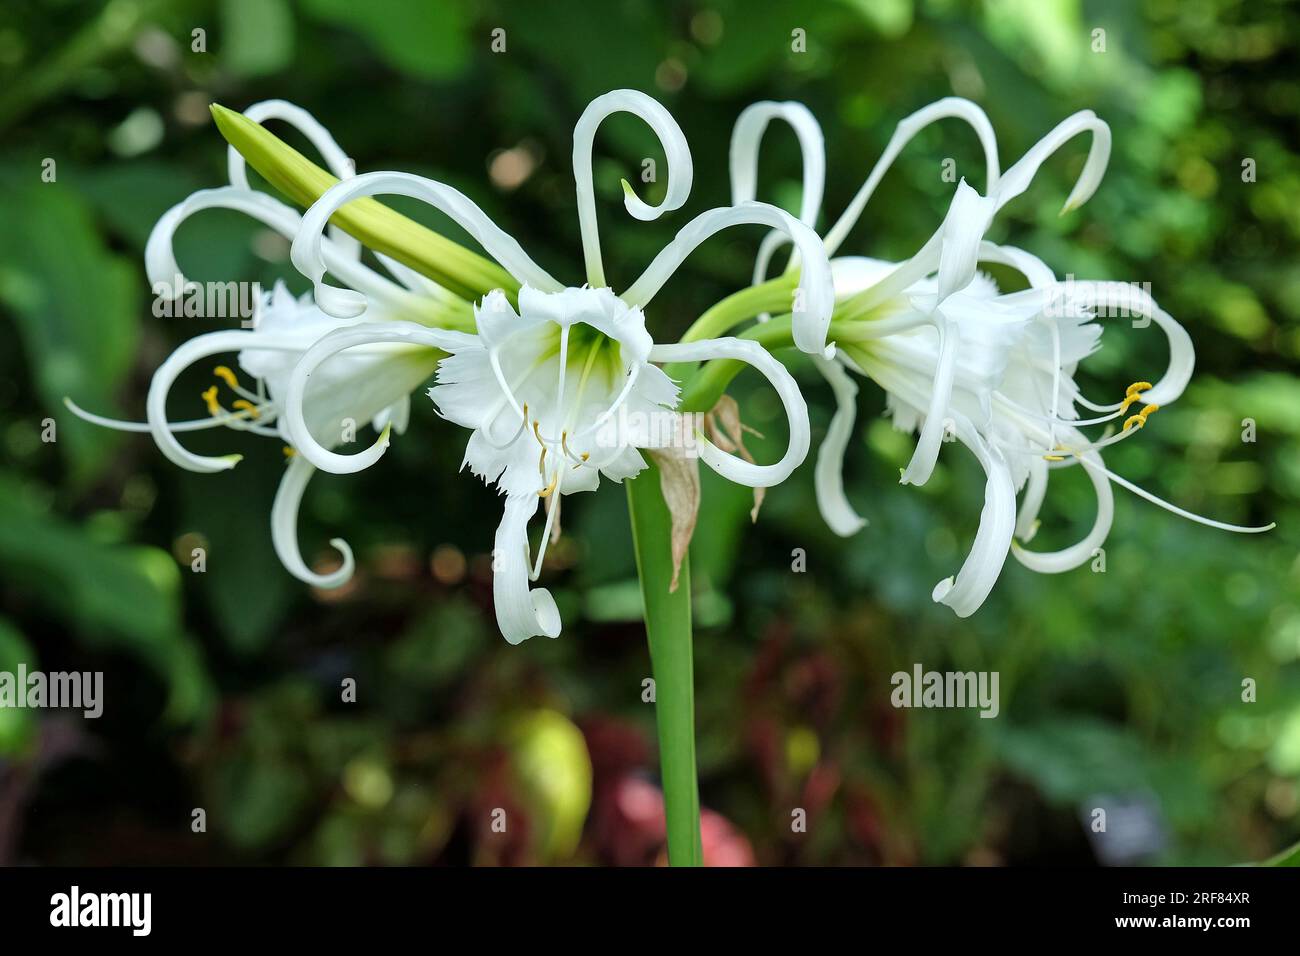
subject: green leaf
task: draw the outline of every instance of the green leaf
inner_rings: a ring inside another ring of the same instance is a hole
[[[1283,851],[1263,863],[1263,865],[1274,867],[1300,867],[1300,842]]]
[[[388,63],[412,76],[423,79],[443,79],[459,75],[469,62],[468,22],[465,7],[454,0],[423,0],[415,4],[404,0],[370,0],[360,3],[349,0],[305,0],[305,10],[317,18],[343,27],[368,39]]]
[[[222,40],[221,53],[223,63],[235,74],[248,77],[270,74],[285,68],[292,60],[294,45],[294,21],[292,12],[285,0],[224,0],[221,7]]]
[[[5,707],[0,709],[0,758],[16,755],[24,751],[31,742],[35,724],[29,710]],[[14,673],[21,663],[31,669],[37,667],[37,658],[31,647],[18,630],[6,618],[0,617],[0,672]]]
[[[107,248],[86,206],[73,185],[61,179],[51,183],[41,183],[36,165],[20,177],[11,167],[0,179],[0,204],[10,222],[23,224],[21,229],[0,229],[0,301],[15,315],[36,386],[47,412],[57,423],[57,447],[72,470],[73,482],[86,481],[98,471],[117,438],[110,431],[82,422],[64,410],[63,399],[70,396],[83,406],[111,415],[114,395],[130,367],[138,336],[139,270]]]
[[[200,534],[206,542],[206,570],[199,576],[202,594],[211,608],[213,619],[231,649],[240,656],[260,652],[281,622],[292,599],[306,590],[282,566],[271,543],[270,520],[271,504],[285,465],[277,450],[273,460],[268,454],[245,458],[237,474],[207,475],[185,474],[181,480],[183,500],[183,530]]]
[[[32,491],[5,475],[0,475],[0,567],[7,582],[21,589],[26,597],[75,629],[90,646],[123,651],[144,661],[164,679],[169,689],[169,718],[184,722],[198,717],[208,702],[210,689],[197,646],[180,625],[179,570],[169,554],[154,548],[107,545],[43,509]]]

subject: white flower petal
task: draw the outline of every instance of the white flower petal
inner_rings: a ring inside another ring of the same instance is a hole
[[[271,514],[272,541],[277,555],[286,569],[297,579],[318,588],[329,589],[341,586],[352,577],[355,566],[354,556],[348,543],[340,538],[331,539],[330,543],[342,554],[343,564],[338,570],[324,575],[313,572],[302,559],[297,540],[297,520],[301,501],[306,487],[316,469],[301,456],[295,455],[290,458],[274,499]]]
[[[803,186],[799,220],[810,227],[814,226],[821,204],[825,181],[825,154],[823,133],[813,114],[802,103],[762,101],[747,107],[739,116],[733,130],[730,148],[730,170],[733,205],[756,199],[758,156],[762,138],[768,124],[775,118],[786,122],[795,132],[801,149]]]
[[[548,589],[529,589],[530,557],[527,536],[527,524],[535,513],[540,499],[533,495],[507,495],[504,500],[503,517],[496,534],[493,553],[493,599],[498,625],[505,639],[511,644],[518,644],[534,636],[543,635],[553,638],[559,635],[562,623],[554,600]]]
[[[999,245],[983,240],[979,248],[979,258],[981,262],[993,262],[1009,266],[1020,272],[1034,289],[1041,289],[1055,285],[1057,281],[1054,273],[1041,259],[1026,251],[1013,246]]]
[[[1028,475],[1014,533],[1023,542],[1028,543],[1036,532],[1039,524],[1038,515],[1046,493],[1049,469],[1046,461],[1040,457],[1036,457],[1028,464]]]
[[[166,403],[171,387],[183,370],[196,361],[212,355],[249,348],[295,351],[302,348],[301,338],[293,335],[278,336],[245,330],[231,330],[203,334],[185,342],[167,357],[154,374],[146,400],[146,415],[150,430],[159,448],[170,461],[188,470],[204,473],[214,473],[232,468],[242,459],[241,455],[215,456],[201,456],[193,454],[181,446],[174,436],[173,429],[166,416]]]
[[[961,343],[959,327],[940,312],[935,312],[935,318],[940,338],[939,352],[929,396],[929,404],[914,453],[901,477],[902,484],[924,485],[932,475],[948,424],[948,413],[952,395],[957,363],[958,348]]]
[[[1160,308],[1146,291],[1129,283],[1073,280],[1063,286],[1078,303],[1092,307],[1100,307],[1108,304],[1121,304],[1130,316],[1147,317],[1154,321],[1166,335],[1170,352],[1169,363],[1165,373],[1151,388],[1141,393],[1143,404],[1167,405],[1179,398],[1190,380],[1195,365],[1195,349],[1189,334],[1174,318]]]
[[[956,435],[973,452],[986,472],[985,500],[975,541],[969,554],[955,578],[950,577],[938,583],[931,594],[934,601],[949,605],[959,617],[968,617],[980,607],[996,582],[1007,557],[1015,525],[1015,494],[1008,466],[996,449],[990,448],[965,416],[955,415]]]
[[[1098,454],[1086,452],[1081,459],[1096,467],[1084,466],[1097,494],[1097,515],[1093,526],[1085,537],[1073,545],[1054,552],[1039,552],[1027,550],[1014,541],[1011,546],[1012,553],[1020,563],[1032,570],[1042,573],[1055,574],[1074,569],[1087,562],[1102,545],[1110,531],[1114,516],[1113,493]],[[1023,524],[1024,516],[1023,511],[1018,526]],[[1031,480],[1035,473],[1031,469]]]
[[[806,458],[810,442],[810,430],[806,404],[796,383],[784,366],[765,349],[753,341],[735,338],[720,338],[687,343],[655,345],[649,359],[654,362],[697,362],[722,358],[737,359],[751,365],[769,380],[781,400],[788,419],[789,437],[786,451],[780,461],[771,465],[757,465],[720,450],[702,435],[698,436],[701,459],[724,478],[748,487],[772,487],[786,479]]]
[[[606,286],[599,241],[592,170],[592,150],[596,130],[606,117],[619,112],[632,113],[646,122],[660,140],[669,171],[669,180],[664,199],[659,206],[651,206],[643,202],[625,182],[625,207],[632,216],[643,221],[653,221],[665,212],[680,208],[689,197],[693,176],[693,164],[685,136],[667,109],[654,99],[641,92],[627,89],[612,91],[595,98],[583,112],[574,129],[573,163],[579,219],[586,271],[590,285],[597,288]]]
[[[985,156],[985,195],[991,194],[999,180],[999,164],[996,137],[987,116],[981,108],[969,100],[953,97],[948,97],[929,105],[907,117],[899,123],[887,146],[866,180],[840,218],[826,236],[827,255],[833,255],[858,219],[882,178],[904,147],[923,129],[943,118],[957,118],[965,121],[973,128],[980,140]]]
[[[1108,163],[1111,146],[1111,133],[1108,125],[1089,110],[1084,110],[1069,117],[1047,134],[1003,175],[994,193],[998,209],[1025,191],[1043,163],[1073,137],[1089,131],[1093,137],[1083,169],[1062,210],[1063,214],[1081,206],[1092,196],[1102,180]]]
[[[409,425],[411,406],[410,394],[406,394],[399,401],[389,406],[376,415],[372,421],[372,427],[377,431],[382,431],[386,426],[391,425],[394,432],[399,435],[404,435]]]
[[[378,460],[387,448],[389,428],[385,429],[376,443],[363,452],[347,455],[332,452],[314,438],[306,422],[304,404],[306,389],[312,372],[331,357],[350,348],[381,343],[420,345],[447,351],[476,346],[474,336],[402,322],[388,323],[372,323],[340,329],[325,335],[303,354],[290,375],[283,401],[282,420],[294,449],[318,468],[332,473],[345,474],[363,470]]]
[[[191,289],[192,283],[184,275],[175,258],[174,235],[179,226],[192,215],[208,209],[228,209],[243,213],[266,225],[288,239],[293,239],[301,229],[302,219],[295,210],[267,195],[233,187],[222,187],[197,191],[164,213],[152,229],[146,245],[145,256],[146,274],[152,286],[167,286],[174,296]],[[420,309],[420,297],[408,292],[359,262],[332,238],[322,242],[322,252],[327,270],[370,298],[389,306],[414,309]]]
[[[959,184],[941,230],[942,236],[938,267],[938,301],[942,302],[951,295],[969,286],[976,276],[980,244],[991,223],[995,210],[993,201],[980,195],[962,179]]]
[[[844,492],[844,459],[856,418],[857,385],[838,361],[816,357],[812,360],[831,386],[836,402],[836,408],[829,427],[817,453],[814,476],[816,498],[820,513],[827,524],[838,536],[849,537],[868,523],[854,511]]]
[[[715,234],[732,226],[748,224],[766,225],[790,235],[801,258],[801,274],[792,310],[794,340],[801,351],[822,355],[827,349],[826,337],[834,304],[834,295],[829,264],[820,239],[810,228],[783,211],[764,203],[749,202],[730,208],[718,208],[704,212],[688,223],[656,257],[642,275],[621,297],[629,305],[643,309],[694,249]]]
[[[322,254],[322,234],[331,216],[353,199],[378,195],[399,195],[421,200],[437,208],[463,228],[516,279],[542,289],[559,290],[562,286],[527,255],[516,241],[492,222],[474,202],[454,188],[430,179],[401,172],[371,172],[338,183],[323,194],[304,214],[300,230],[292,241],[291,258],[296,268],[314,283],[317,305],[327,313],[341,318],[360,315],[365,306],[365,296],[353,290],[334,287],[322,282],[328,266]]]

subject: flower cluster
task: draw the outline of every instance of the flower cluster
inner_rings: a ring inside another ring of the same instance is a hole
[[[1189,334],[1144,291],[1115,282],[1060,280],[1043,261],[1022,249],[989,242],[985,237],[999,210],[1026,190],[1045,160],[1078,135],[1091,135],[1089,155],[1061,214],[1085,204],[1100,185],[1110,154],[1110,127],[1088,110],[1063,120],[1002,174],[996,140],[986,113],[970,101],[948,97],[904,118],[848,208],[824,236],[827,255],[835,256],[891,164],[916,133],[942,118],[960,118],[975,130],[985,157],[985,192],[981,194],[961,179],[940,226],[912,257],[897,264],[864,257],[832,258],[838,361],[815,360],[834,391],[838,408],[816,460],[817,504],[829,526],[840,535],[853,535],[865,525],[844,494],[844,453],[854,425],[857,388],[849,372],[867,377],[885,390],[888,410],[897,429],[918,435],[915,451],[901,474],[902,484],[923,485],[931,478],[944,440],[957,439],[973,453],[986,474],[985,504],[974,544],[960,571],[936,584],[932,597],[965,618],[980,607],[997,581],[1008,552],[1033,571],[1059,574],[1093,559],[1113,521],[1112,482],[1188,519],[1228,531],[1261,532],[1273,526],[1243,528],[1197,516],[1164,501],[1104,467],[1100,450],[1137,434],[1152,413],[1180,397],[1194,370],[1194,350]],[[1108,403],[1087,399],[1073,380],[1079,364],[1101,346],[1096,307],[1115,302],[1163,331],[1168,341],[1169,365],[1158,382],[1134,381],[1121,400]],[[758,149],[766,124],[777,118],[794,128],[803,152],[804,202],[800,221],[815,224],[825,171],[822,133],[811,113],[800,104],[763,102],[749,107],[736,122],[730,147],[733,200],[753,198]],[[1076,544],[1048,554],[1023,548],[1035,534],[1050,471],[1074,466],[1085,469],[1098,497],[1093,528]],[[977,266],[983,261],[1007,266],[1023,275],[1028,289],[1004,294]],[[774,233],[765,238],[755,265],[754,282],[760,284],[784,238]],[[1090,440],[1081,429],[1121,421],[1120,429]]]
[[[649,206],[624,182],[626,212],[648,221],[681,207],[691,193],[692,158],[682,131],[661,104],[635,91],[616,91],[594,99],[574,127],[573,166],[586,282],[568,286],[541,267],[469,198],[445,183],[401,172],[358,173],[329,133],[303,109],[278,101],[257,104],[240,115],[214,108],[229,147],[229,185],[196,193],[163,215],[148,242],[145,265],[151,282],[190,286],[173,254],[173,237],[184,220],[207,208],[233,208],[291,239],[291,260],[313,289],[296,299],[281,285],[260,296],[250,327],[201,335],[181,345],[157,370],[148,393],[145,423],[115,422],[68,405],[85,418],[112,427],[149,432],[168,459],[195,472],[220,472],[236,466],[240,456],[201,456],[184,448],[179,434],[220,426],[278,439],[290,455],[271,515],[272,542],[289,573],[317,587],[338,587],[354,573],[353,553],[337,538],[343,566],[327,575],[310,570],[298,550],[295,522],[305,487],[316,469],[343,475],[372,466],[407,425],[412,397],[428,398],[440,416],[468,430],[462,464],[504,498],[493,554],[495,608],[501,632],[512,643],[562,630],[555,600],[537,581],[565,496],[632,478],[648,466],[646,458],[687,442],[705,464],[732,482],[759,489],[779,485],[805,460],[811,441],[806,402],[775,350],[791,347],[809,356],[833,389],[838,409],[816,458],[818,508],[833,531],[848,536],[865,525],[844,494],[843,460],[855,424],[856,375],[884,388],[894,425],[919,437],[902,482],[921,486],[930,478],[946,438],[969,447],[987,474],[985,506],[975,544],[960,571],[936,585],[934,597],[964,617],[979,608],[1010,552],[1031,569],[1057,573],[1084,563],[1106,536],[1112,519],[1112,482],[1164,504],[1105,468],[1100,450],[1137,432],[1158,407],[1178,399],[1192,372],[1193,350],[1188,334],[1147,295],[1134,302],[1169,338],[1170,366],[1156,383],[1135,382],[1119,402],[1090,402],[1074,384],[1075,369],[1101,344],[1094,306],[1114,290],[1105,282],[1061,282],[1044,263],[1023,250],[989,243],[985,235],[1002,206],[1024,192],[1045,160],[1079,133],[1091,134],[1090,154],[1065,209],[1081,206],[1099,186],[1109,156],[1110,130],[1089,111],[1069,117],[1002,174],[991,125],[979,107],[962,100],[943,100],[905,119],[848,209],[823,238],[815,233],[826,164],[820,127],[799,104],[758,103],[738,118],[731,145],[732,202],[691,219],[630,286],[616,293],[604,278],[591,166],[594,135],[606,116],[627,111],[647,123],[661,142],[671,174],[661,204]],[[946,217],[913,257],[898,263],[835,255],[888,168],[915,133],[944,116],[964,119],[978,134],[986,157],[985,193],[959,182]],[[654,297],[698,244],[737,224],[772,229],[757,257],[753,282],[773,294],[732,297],[705,315],[680,342],[656,342],[646,322]],[[744,364],[764,375],[784,407],[789,437],[783,457],[760,465],[683,412],[683,395],[697,383],[671,379],[663,366],[729,375]],[[1052,469],[1083,466],[1098,492],[1096,525],[1077,545],[1050,554],[1027,550]],[[792,125],[803,149],[803,203],[798,217],[755,199],[756,168],[763,131],[773,118]],[[170,387],[188,365],[232,352],[249,385],[228,365],[214,367],[215,384],[201,395],[209,417],[179,422],[166,415]],[[430,204],[468,233],[487,252],[486,260],[373,202],[379,195],[400,195]],[[249,186],[244,156],[285,159],[278,182],[270,167],[258,169],[306,208],[303,213]],[[316,146],[332,176],[278,142],[258,124],[270,119],[291,123]],[[1024,275],[1027,290],[1003,293],[977,268],[980,262],[1000,262]],[[766,281],[772,256],[783,243],[794,246],[784,277]],[[359,422],[373,427],[378,438],[361,452],[345,452]],[[546,517],[534,558],[528,528],[541,506]],[[1090,440],[1082,428],[1122,421],[1122,430]],[[760,334],[724,335],[753,317],[764,323]],[[382,270],[362,260],[368,247]]]

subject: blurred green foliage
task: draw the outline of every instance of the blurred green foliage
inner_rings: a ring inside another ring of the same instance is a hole
[[[709,479],[693,554],[702,801],[730,821],[761,863],[1074,862],[1092,859],[1082,815],[1104,794],[1152,798],[1166,836],[1158,862],[1218,863],[1267,858],[1300,835],[1300,380],[1300,174],[1295,4],[1230,0],[846,0],[813,5],[761,0],[571,3],[231,0],[9,0],[0,14],[0,308],[0,446],[0,665],[106,671],[107,715],[70,732],[26,712],[0,710],[0,788],[20,795],[0,822],[0,852],[39,862],[651,862],[661,841],[638,781],[654,773],[653,713],[640,694],[648,669],[621,488],[572,500],[545,575],[567,621],[563,638],[508,648],[493,630],[488,559],[497,512],[493,493],[458,471],[464,437],[418,402],[410,433],[368,474],[318,479],[302,510],[306,554],[339,533],[357,548],[361,573],[343,594],[311,594],[278,567],[267,521],[282,459],[276,446],[223,433],[192,438],[195,449],[246,453],[235,473],[181,474],[145,439],[94,430],[63,409],[65,395],[100,413],[140,417],[149,375],[171,346],[218,323],[154,318],[140,260],[151,223],[190,191],[224,181],[225,151],[206,108],[282,97],[312,110],[364,169],[399,168],[434,175],[467,192],[558,277],[577,280],[580,252],[569,162],[571,127],[591,96],[625,85],[658,95],[687,132],[697,171],[689,209],[647,225],[622,215],[618,182],[659,151],[649,131],[625,115],[602,126],[595,164],[607,263],[615,288],[626,285],[689,215],[727,200],[726,143],[736,114],[756,98],[799,99],[822,120],[828,145],[827,217],[838,216],[902,116],[943,95],[971,96],[989,110],[1007,164],[1068,113],[1090,107],[1112,125],[1116,144],[1107,180],[1084,210],[1056,217],[1083,154],[1072,145],[1002,217],[992,237],[1029,248],[1062,275],[1144,282],[1197,342],[1198,371],[1185,397],[1107,459],[1113,469],[1183,506],[1233,522],[1278,521],[1274,534],[1236,538],[1190,524],[1121,492],[1104,572],[1035,577],[1011,561],[987,606],[965,622],[929,602],[930,587],[958,567],[976,527],[983,492],[976,463],[948,450],[925,489],[897,485],[911,444],[879,418],[881,395],[865,386],[859,439],[849,451],[850,495],[871,526],[839,542],[816,519],[809,468],[769,495],[758,524],[748,525],[748,492]],[[928,237],[947,205],[944,157],[982,187],[978,147],[967,129],[943,125],[909,147],[842,251],[898,259]],[[212,211],[180,231],[177,256],[195,278],[304,282],[287,263],[287,245],[233,214]],[[663,340],[748,278],[758,231],[709,242],[656,301],[649,319]],[[891,709],[889,676],[912,667],[1000,671],[1002,715]],[[1114,322],[1082,376],[1086,393],[1113,395],[1164,367],[1161,336]],[[1082,475],[1053,478],[1039,548],[1072,541],[1092,520],[1091,490]],[[795,209],[799,169],[794,136],[774,128],[763,157],[761,196]],[[767,453],[780,446],[779,407],[745,376],[735,390]],[[830,417],[830,394],[801,366],[817,431]],[[202,414],[200,368],[175,390],[187,413]],[[190,573],[194,546],[207,548],[208,571]],[[808,810],[808,832],[791,833],[793,807]],[[208,833],[191,832],[192,808],[206,808]],[[459,237],[427,210],[395,204]],[[347,677],[358,681],[355,704],[339,699]],[[791,572],[794,548],[806,550],[807,572]],[[806,31],[807,52],[791,52],[793,29]]]

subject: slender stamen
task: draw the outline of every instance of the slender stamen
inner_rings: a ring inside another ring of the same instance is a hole
[[[548,487],[538,494],[540,498],[547,499],[547,516],[534,565],[529,574],[530,580],[536,581],[540,574],[546,552],[552,537],[553,526],[561,506],[560,487],[562,479],[562,469],[557,468],[555,475]]]
[[[69,398],[64,397],[64,405],[77,417],[96,425],[124,432],[139,433],[147,433],[151,430],[148,422],[138,422],[115,419],[95,414],[83,409]],[[221,415],[180,422],[168,422],[168,428],[174,432],[185,432],[202,430],[224,426],[235,427],[249,417],[248,412],[227,413]],[[273,418],[274,413],[269,405],[261,405],[258,410],[264,413],[270,411]]]
[[[1105,474],[1111,481],[1152,503],[1162,508],[1187,519],[1206,526],[1236,533],[1262,533],[1273,529],[1277,525],[1274,521],[1264,526],[1238,526],[1210,519],[1181,508],[1157,496],[1100,465],[1080,458],[1080,462],[1085,468]]]

